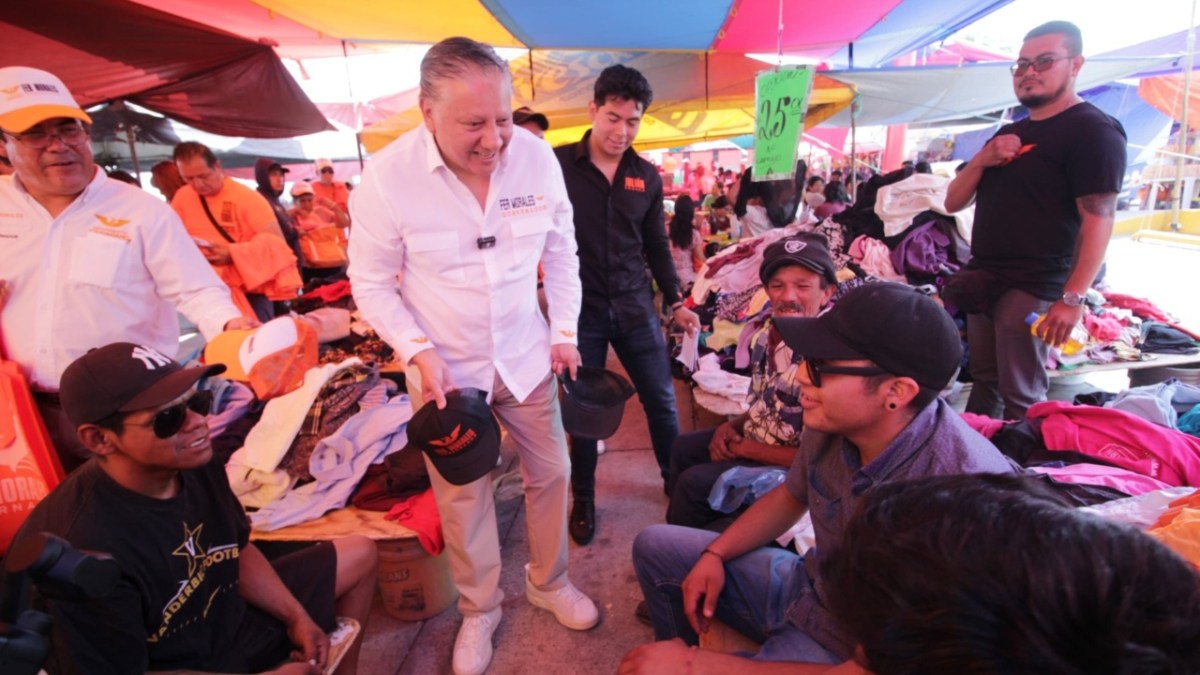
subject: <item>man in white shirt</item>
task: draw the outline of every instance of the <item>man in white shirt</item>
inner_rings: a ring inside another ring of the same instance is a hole
[[[575,372],[581,360],[575,343],[581,296],[571,205],[552,148],[525,130],[512,128],[512,82],[508,68],[490,47],[461,37],[435,44],[422,61],[420,103],[425,125],[404,135],[372,159],[351,199],[350,276],[359,310],[407,365],[408,386],[417,406],[425,400],[444,408],[447,390],[470,387],[490,392],[494,412],[517,442],[522,465],[531,556],[526,583],[527,600],[552,612],[562,625],[582,631],[599,621],[596,607],[567,578],[567,502],[569,461],[553,373]],[[453,666],[457,675],[483,673],[492,658],[491,636],[501,617],[500,554],[490,476],[462,486],[449,483],[426,459],[438,504],[464,621],[455,644]],[[536,303],[537,264],[544,263],[549,326]]]
[[[95,166],[89,142],[89,119],[57,76],[29,67],[0,67],[0,124],[5,150],[15,169],[14,176],[0,178],[0,283],[7,286],[9,297],[0,315],[0,333],[9,358],[18,363],[30,380],[40,410],[66,470],[77,466],[90,455],[80,444],[56,397],[59,381],[66,366],[92,348],[123,340],[148,345],[170,355],[179,350],[177,308],[211,338],[225,328],[246,327],[226,288],[199,253],[174,213],[163,202],[136,188],[110,179]]]

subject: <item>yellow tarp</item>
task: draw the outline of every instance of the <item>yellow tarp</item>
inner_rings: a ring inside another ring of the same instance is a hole
[[[646,116],[636,146],[640,150],[677,146],[753,133],[755,75],[770,66],[744,56],[728,54],[645,52],[595,52],[534,50],[509,62],[514,82],[514,107],[528,106],[546,115],[552,126],[546,137],[554,144],[577,140],[590,125],[586,107],[592,98],[595,79],[604,68],[619,63],[638,69],[646,76],[654,92],[654,100]],[[818,74],[814,82],[805,123],[806,128],[815,126],[848,105],[853,95],[851,88]],[[413,108],[363,130],[362,141],[368,152],[374,152],[421,122],[419,111]]]
[[[327,0],[252,0],[257,4],[327,36],[352,36],[355,42],[377,41],[420,44],[434,44],[449,36],[463,35],[498,47],[519,47],[524,46],[477,0],[438,0],[430,2],[407,2],[400,6],[396,3],[379,0],[363,0],[341,7]]]

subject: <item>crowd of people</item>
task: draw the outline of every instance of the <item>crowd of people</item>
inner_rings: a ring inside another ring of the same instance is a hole
[[[186,141],[152,175],[171,206],[95,167],[88,138],[89,117],[54,74],[24,66],[0,69],[0,129],[13,176],[0,179],[0,326],[7,355],[22,368],[68,475],[31,513],[17,540],[50,531],[78,548],[110,552],[121,569],[116,590],[97,600],[42,599],[54,622],[49,672],[320,672],[330,658],[329,633],[340,615],[366,625],[378,567],[374,543],[354,534],[270,560],[249,540],[249,521],[214,453],[206,419],[213,395],[197,386],[226,367],[177,363],[180,312],[211,341],[224,331],[252,329],[288,310],[309,269],[345,269],[355,306],[403,366],[412,409],[443,410],[464,392],[477,391],[515,442],[524,486],[529,552],[523,583],[526,600],[572,631],[592,630],[602,613],[568,575],[568,538],[588,546],[597,532],[596,441],[565,432],[557,383],[617,356],[638,394],[667,504],[666,522],[638,533],[631,556],[656,642],[630,648],[620,672],[1200,672],[1200,576],[1178,554],[1133,528],[1076,511],[977,432],[940,395],[958,373],[964,353],[959,329],[941,303],[907,284],[878,281],[840,289],[834,246],[825,234],[784,229],[799,220],[825,221],[852,203],[840,174],[766,183],[697,165],[667,218],[662,174],[632,148],[654,93],[643,74],[622,64],[608,67],[593,84],[588,133],[556,149],[541,139],[551,120],[528,108],[513,110],[511,71],[491,47],[463,37],[434,44],[420,64],[420,125],[372,157],[353,192],[335,180],[331,162],[317,161],[318,181],[294,183],[291,210],[281,203],[287,169],[267,158],[256,167],[257,191],[230,179],[209,147]],[[1012,420],[1045,396],[1045,350],[1066,341],[1104,254],[1125,159],[1121,124],[1078,99],[1073,82],[1084,62],[1078,28],[1056,21],[1029,32],[1013,70],[1013,89],[1031,117],[1002,129],[951,183],[945,206],[952,212],[978,201],[972,267],[1001,290],[969,313],[973,410]],[[714,429],[681,435],[663,320],[690,336],[703,327],[688,289],[708,262],[704,230],[764,241],[751,282],[761,284],[768,306],[748,327],[749,409]],[[456,675],[486,672],[502,615],[500,540],[491,477],[463,480],[426,452],[423,457],[436,501],[462,620],[451,656]],[[785,470],[782,484],[731,513],[715,512],[707,496],[729,468]],[[724,654],[697,647],[717,619],[761,645],[753,655]],[[774,543],[807,514],[816,537],[807,553]],[[338,672],[355,672],[360,638],[341,661]],[[1029,311],[1047,314],[1035,336],[1022,320]],[[440,444],[458,444],[458,428]]]

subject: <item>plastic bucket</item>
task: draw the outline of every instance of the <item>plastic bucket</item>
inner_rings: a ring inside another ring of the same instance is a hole
[[[446,550],[436,556],[429,556],[416,538],[378,541],[378,581],[385,611],[392,617],[407,621],[423,620],[437,615],[449,607],[459,595],[451,577]]]

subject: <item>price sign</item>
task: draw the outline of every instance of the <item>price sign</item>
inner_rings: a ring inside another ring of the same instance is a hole
[[[797,148],[813,80],[813,70],[811,66],[800,66],[760,72],[756,78],[755,159],[752,178],[757,181],[787,179],[794,178]]]

